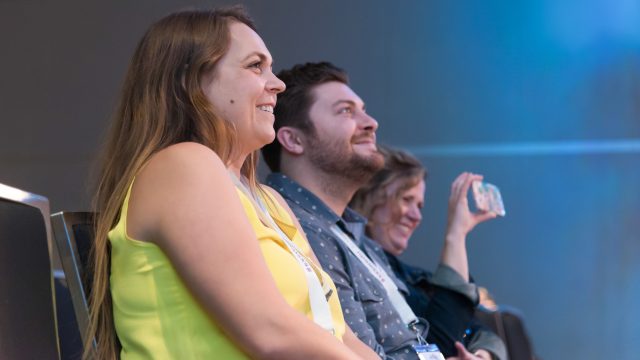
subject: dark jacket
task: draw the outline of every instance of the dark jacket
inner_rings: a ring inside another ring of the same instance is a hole
[[[432,273],[422,268],[406,264],[390,253],[385,253],[394,272],[407,286],[409,293],[406,297],[407,302],[417,316],[428,319],[431,326],[426,340],[431,343],[437,343],[444,356],[452,356],[456,354],[454,342],[459,341],[466,345],[467,349],[472,352],[482,348],[492,353],[494,359],[507,360],[505,345],[496,334],[481,326],[474,320],[474,314],[478,301],[476,289],[472,284],[460,284],[459,275],[451,268],[442,264],[435,270],[441,273],[435,278],[442,279],[450,279],[454,281],[447,281],[446,288],[434,283],[434,277]],[[452,283],[461,285],[457,288],[451,288]]]

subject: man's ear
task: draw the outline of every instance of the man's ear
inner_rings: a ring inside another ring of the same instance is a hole
[[[303,154],[304,150],[304,145],[302,140],[303,136],[301,130],[291,127],[286,126],[279,129],[277,133],[277,139],[280,143],[284,150],[290,153],[295,155],[299,155]]]

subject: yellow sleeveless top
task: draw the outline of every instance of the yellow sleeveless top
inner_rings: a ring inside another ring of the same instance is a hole
[[[116,332],[122,345],[121,359],[248,359],[246,355],[223,333],[221,329],[192,296],[161,249],[153,243],[140,241],[130,238],[126,233],[126,224],[131,185],[124,201],[119,222],[109,233],[111,248],[111,291]],[[237,190],[246,214],[251,222],[267,264],[282,295],[291,306],[313,319],[304,272],[275,231],[262,224],[251,202],[241,190]],[[266,201],[271,215],[281,228],[307,256],[311,253],[310,246],[298,231],[286,210],[269,194],[270,201]],[[329,281],[334,294],[329,299],[336,337],[341,340],[345,330],[345,323],[335,287],[326,273],[322,272],[325,281]],[[259,299],[255,299],[256,306],[263,306],[265,311],[269,311],[268,304],[261,304]]]

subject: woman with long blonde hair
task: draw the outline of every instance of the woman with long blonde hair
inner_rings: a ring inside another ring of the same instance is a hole
[[[271,56],[244,10],[238,7],[207,11],[190,11],[171,14],[151,26],[137,47],[126,76],[119,105],[105,147],[96,200],[96,237],[92,254],[93,276],[90,304],[90,339],[96,338],[97,348],[85,353],[100,358],[164,358],[197,359],[203,358],[354,359],[371,355],[345,325],[333,283],[317,265],[301,230],[284,201],[256,181],[257,149],[274,139],[273,108],[284,85],[271,71]]]

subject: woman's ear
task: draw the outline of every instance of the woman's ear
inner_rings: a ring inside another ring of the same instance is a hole
[[[294,155],[302,155],[304,152],[304,145],[303,136],[302,132],[298,129],[286,126],[279,129],[276,136],[282,147],[286,151]]]

